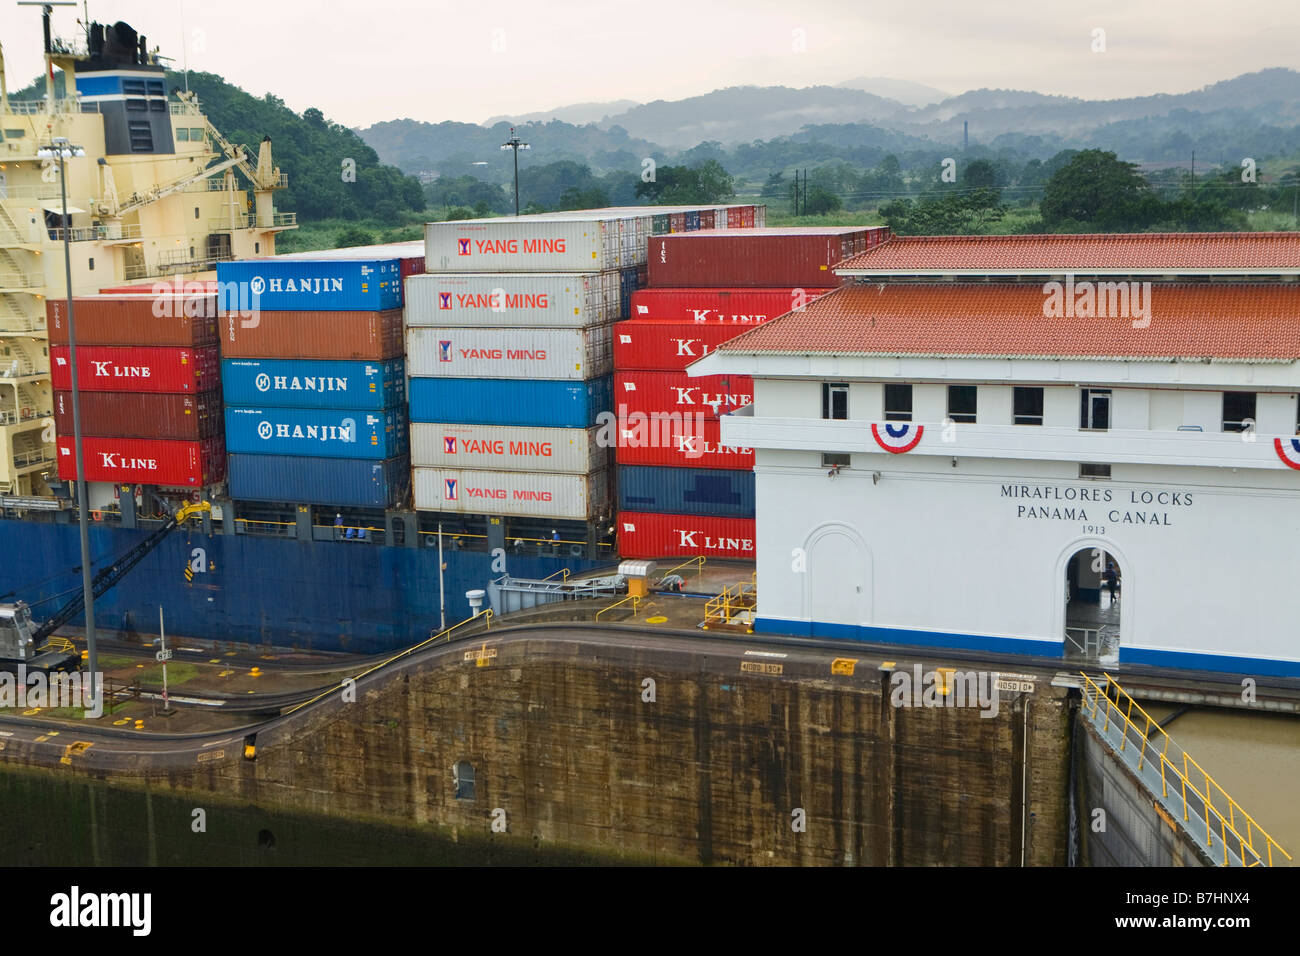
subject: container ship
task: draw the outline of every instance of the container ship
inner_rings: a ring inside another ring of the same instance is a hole
[[[97,602],[97,621],[109,633],[149,632],[160,602],[175,633],[196,639],[365,652],[398,646],[471,613],[463,594],[505,574],[528,580],[609,567],[624,553],[678,553],[663,518],[677,513],[753,527],[751,453],[719,447],[715,407],[704,406],[698,428],[665,430],[661,442],[637,440],[637,417],[678,415],[685,359],[834,285],[828,266],[878,240],[879,230],[822,230],[806,235],[764,229],[764,207],[745,204],[614,208],[428,225],[424,241],[276,256],[275,237],[297,221],[274,207],[274,192],[287,184],[265,139],[254,152],[227,140],[207,119],[194,95],[165,89],[163,64],[131,26],[90,24],[76,43],[54,38],[46,11],[45,50],[49,95],[38,101],[3,101],[5,166],[0,176],[0,236],[6,260],[0,328],[7,365],[0,373],[0,538],[9,557],[0,567],[0,601],[25,600],[38,618],[76,587],[79,569],[67,295],[71,286],[93,558],[97,565],[132,549],[187,502],[210,501],[213,506],[150,552],[138,571]],[[661,239],[716,234],[736,273],[727,289],[678,265]],[[67,201],[42,154],[59,138],[75,148],[66,160]],[[743,234],[771,246],[746,267],[729,236]],[[798,246],[774,287],[761,277]],[[697,342],[677,345],[684,322],[701,329]],[[65,278],[61,246],[70,241],[71,275]]]

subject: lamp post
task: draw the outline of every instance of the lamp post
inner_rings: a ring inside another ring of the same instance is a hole
[[[65,137],[53,137],[49,147],[40,147],[37,151],[38,158],[59,159],[62,208],[62,228],[64,249],[67,302],[67,310],[76,474],[85,624],[88,653],[88,670],[91,676],[91,687],[95,686],[94,676],[97,672],[97,654],[95,641],[92,572],[89,543],[87,489],[84,466],[75,327],[71,281],[70,250],[70,223],[67,207],[66,182],[66,158],[86,156],[83,148],[71,145]]]
[[[515,216],[519,215],[518,157],[519,149],[527,150],[531,148],[529,144],[521,141],[515,133],[513,125],[510,130],[510,139],[499,148],[503,150],[512,150],[514,157],[514,179],[515,201]]]

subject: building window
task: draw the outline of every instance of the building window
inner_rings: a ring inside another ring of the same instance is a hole
[[[822,455],[822,467],[825,468],[835,467],[846,468],[850,466],[851,455],[847,453],[824,453]]]
[[[1079,474],[1080,478],[1100,478],[1109,479],[1111,476],[1111,465],[1107,464],[1085,463],[1081,463],[1079,467]]]
[[[465,760],[460,760],[453,766],[454,797],[459,800],[475,800],[475,773],[473,765]]]
[[[886,421],[911,421],[913,404],[912,397],[912,386],[908,384],[886,384],[884,388],[884,417]]]
[[[125,102],[125,107],[128,112],[148,112],[148,104],[146,100],[140,99],[127,99]]]
[[[93,271],[95,267],[95,261],[93,257],[89,257],[89,263],[88,265],[89,271]]]
[[[258,254],[260,251],[260,244],[259,242],[255,242],[255,254]]]
[[[175,130],[175,137],[177,142],[185,142],[189,140],[189,133],[188,128],[180,127]]]
[[[1043,422],[1044,392],[1043,387],[1015,387],[1013,399],[1013,422],[1017,425],[1036,425],[1041,426]]]
[[[822,388],[822,419],[847,420],[848,416],[848,384],[839,384],[823,383]]]
[[[194,217],[196,220],[200,218],[200,208],[195,206],[194,211]]]
[[[1226,432],[1243,432],[1249,429],[1254,424],[1256,416],[1256,392],[1223,392],[1222,430]]]
[[[1081,389],[1081,409],[1080,428],[1091,430],[1109,430],[1109,414],[1111,393],[1111,389]]]
[[[948,416],[953,422],[970,423],[975,423],[977,416],[977,387],[972,385],[951,385],[947,387]]]

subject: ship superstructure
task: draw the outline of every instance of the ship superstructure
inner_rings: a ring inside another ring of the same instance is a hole
[[[160,55],[126,23],[89,24],[78,43],[52,37],[49,6],[45,8],[46,97],[33,100],[9,99],[0,55],[0,332],[0,495],[12,499],[46,496],[55,471],[54,414],[46,320],[46,300],[68,294],[62,245],[66,234],[71,244],[71,283],[73,295],[152,278],[162,281],[210,278],[218,261],[274,254],[277,233],[296,227],[295,214],[275,212],[272,192],[287,185],[287,177],[273,165],[269,138],[261,141],[255,161],[244,147],[230,142],[208,121],[196,96],[183,90],[169,91]],[[59,136],[85,152],[66,161],[67,217],[63,213],[58,162],[37,154]]]

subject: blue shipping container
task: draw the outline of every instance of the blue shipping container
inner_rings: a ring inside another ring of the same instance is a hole
[[[376,411],[261,407],[227,407],[225,413],[227,452],[237,453],[379,460],[403,455],[408,451],[409,431],[403,406]]]
[[[618,484],[620,510],[659,513],[748,518],[755,516],[755,474],[751,471],[627,465],[619,467]]]
[[[378,410],[403,404],[405,400],[404,360],[396,359],[380,362],[353,361],[256,359],[227,359],[222,362],[222,385],[225,402],[230,405],[252,405],[286,407]]]
[[[235,500],[264,501],[356,507],[388,508],[405,504],[410,477],[409,458],[404,456],[377,461],[271,455],[234,454],[228,457],[228,484],[231,498]]]
[[[354,260],[310,260],[270,258],[217,263],[219,307],[226,311],[252,308],[269,311],[376,311],[401,307],[403,303],[399,259]]]
[[[597,417],[601,412],[612,412],[612,376],[578,382],[559,380],[513,380],[446,378],[411,378],[409,384],[411,420],[421,422],[587,428],[599,424]]]

